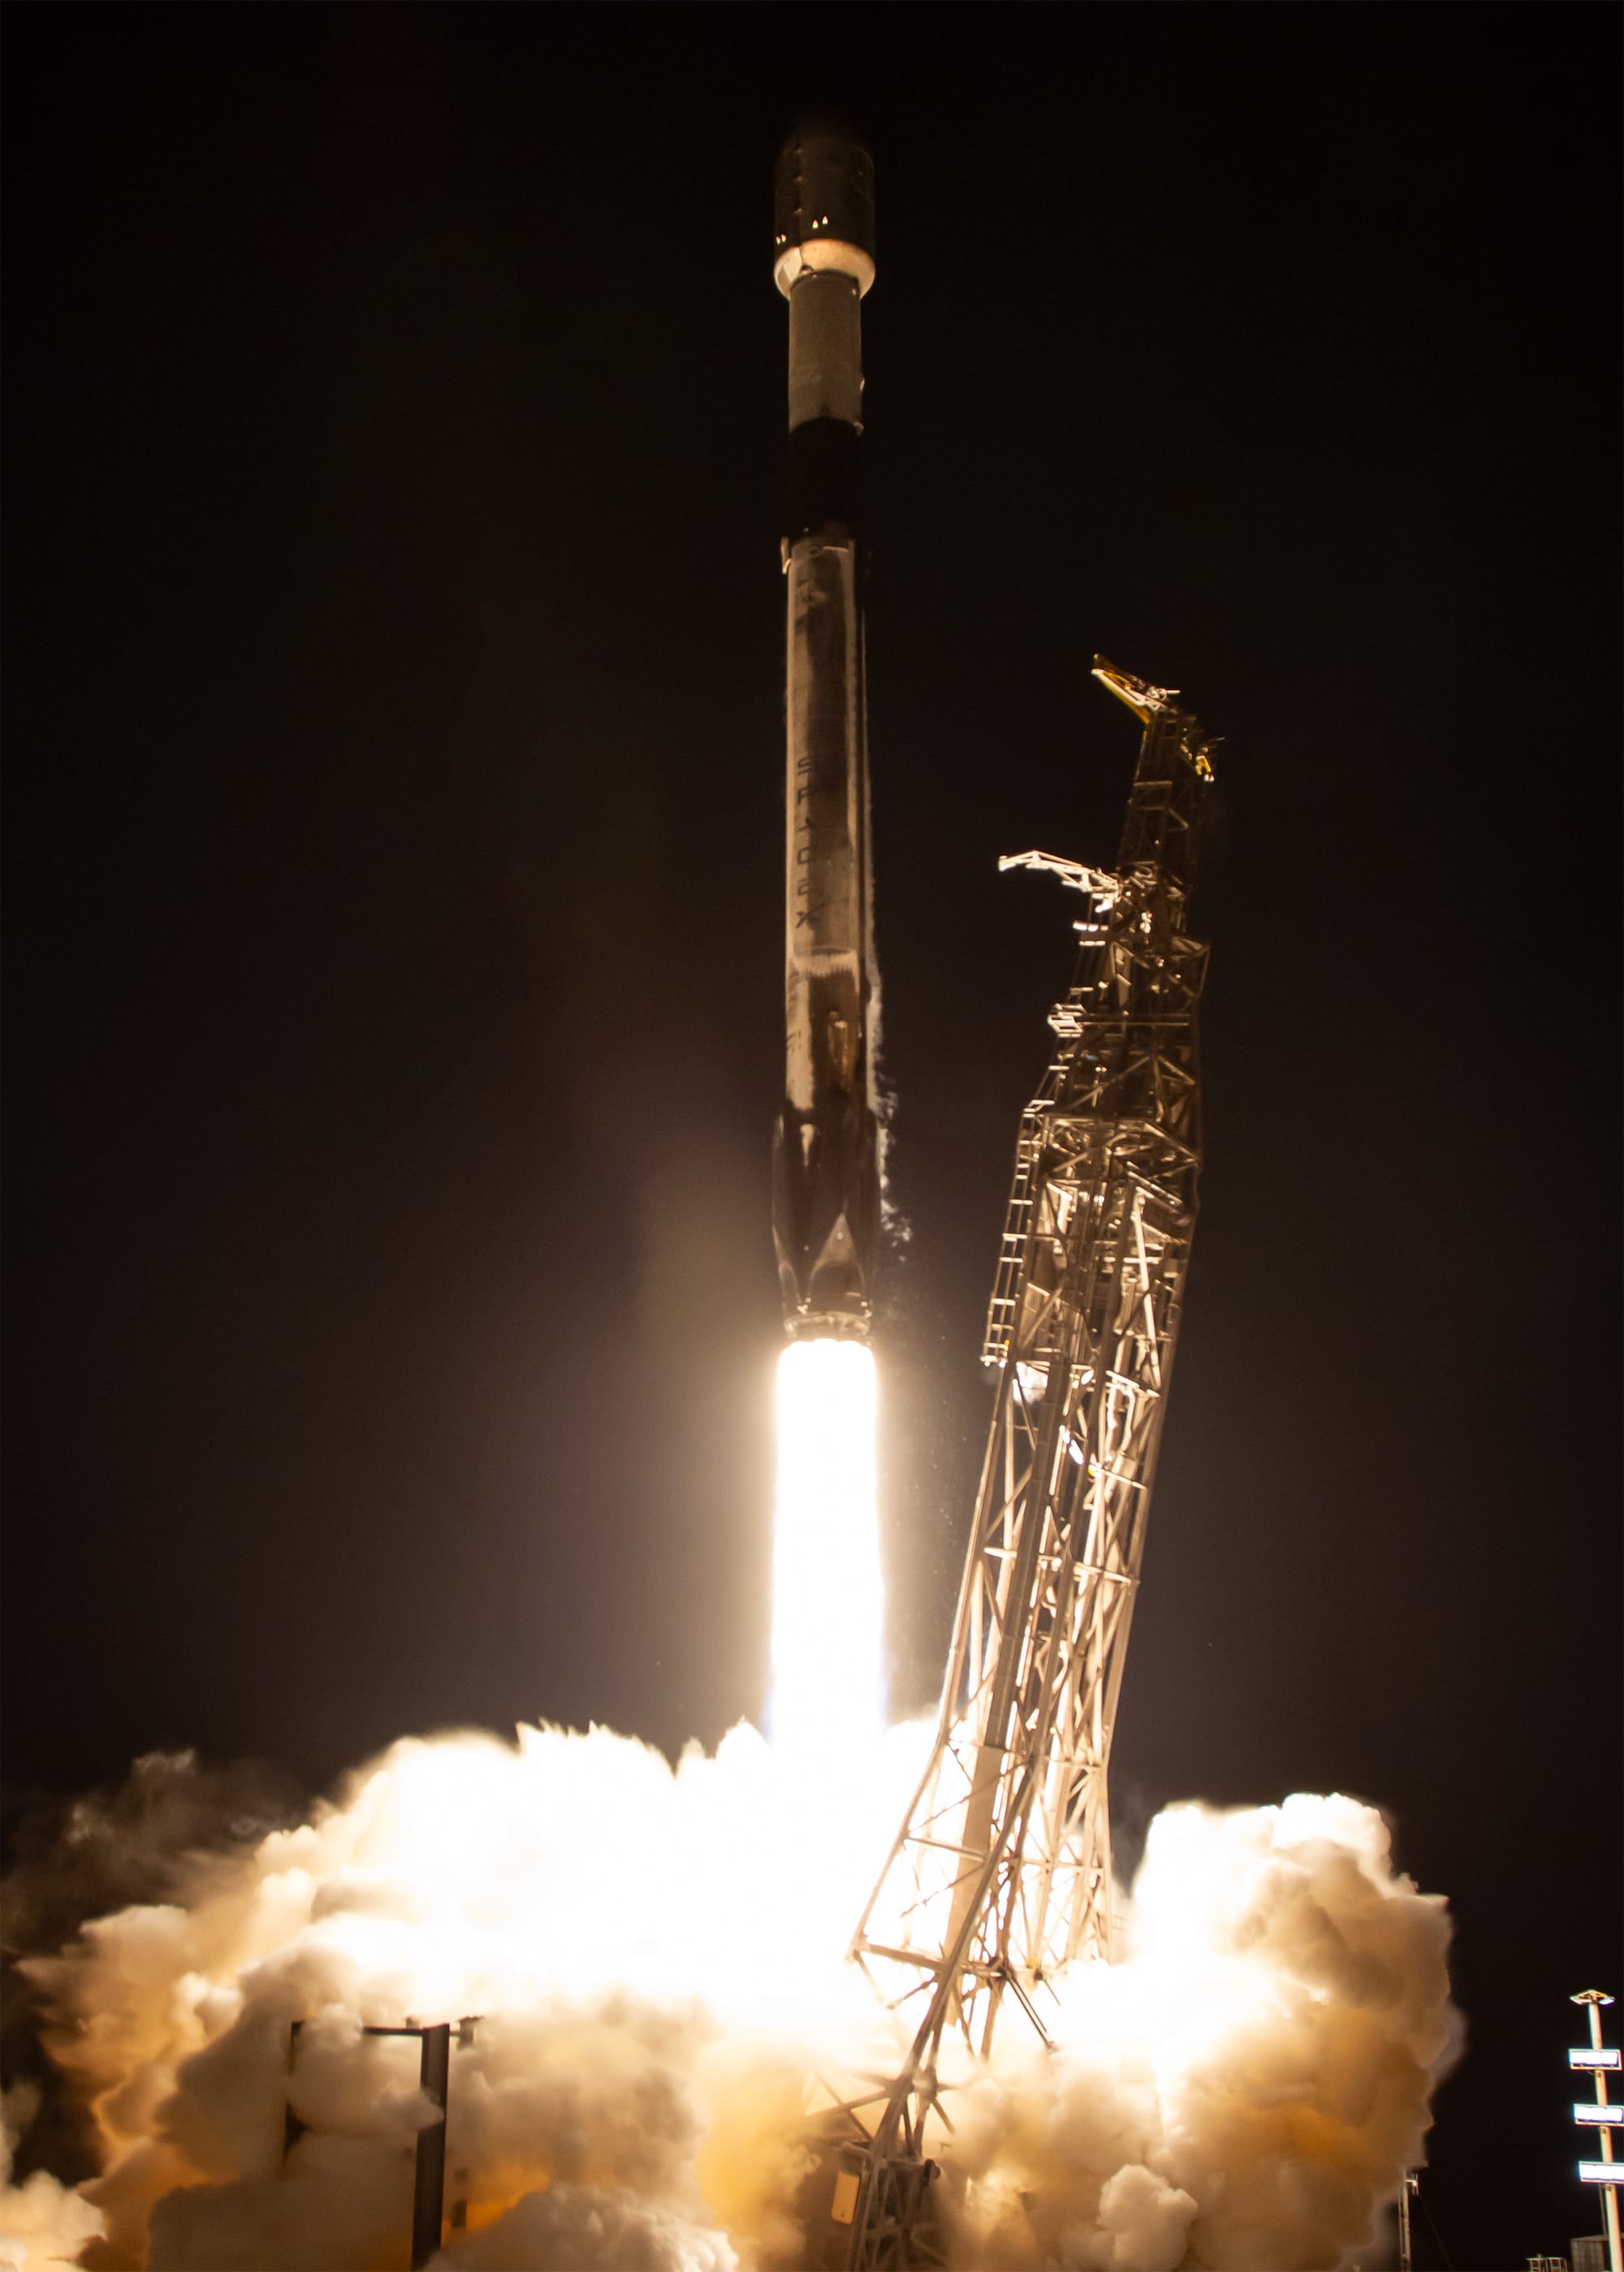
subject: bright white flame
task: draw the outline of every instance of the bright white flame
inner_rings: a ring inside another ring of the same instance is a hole
[[[783,1352],[778,1371],[776,1504],[773,1583],[771,1737],[784,1755],[850,1764],[877,1744],[884,1731],[883,1591],[879,1548],[876,1484],[876,1381],[872,1353],[859,1342],[830,1339],[792,1342]]]

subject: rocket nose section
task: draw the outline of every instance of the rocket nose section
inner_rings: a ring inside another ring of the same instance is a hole
[[[808,118],[791,133],[780,152],[775,178],[774,272],[784,291],[803,267],[835,266],[855,276],[864,294],[873,281],[875,240],[872,159],[860,139],[833,118]]]
[[[775,179],[775,252],[823,237],[855,244],[872,259],[875,245],[872,160],[860,139],[843,123],[827,116],[807,117],[787,138],[779,153]]]

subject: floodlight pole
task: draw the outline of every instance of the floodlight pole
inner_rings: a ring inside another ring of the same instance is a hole
[[[1418,2181],[1416,2171],[1407,2170],[1403,2172],[1397,2200],[1399,2259],[1399,2272],[1413,2272],[1411,2210],[1411,2200],[1417,2190]]]
[[[1613,2003],[1612,1995],[1594,1989],[1574,1995],[1570,2000],[1587,2008],[1592,2059],[1583,2062],[1592,2074],[1598,2107],[1605,2109],[1609,2104],[1606,2083],[1606,2066],[1600,2056],[1607,2050],[1603,2042],[1599,2007]],[[1610,2272],[1624,2272],[1620,2245],[1620,2222],[1618,2179],[1610,2175],[1601,2180]],[[1611,2122],[1604,2117],[1598,2120],[1600,2164],[1605,2166],[1614,2164]],[[1616,2068],[1620,2055],[1614,2051],[1609,2062]],[[1581,2175],[1590,2175],[1581,2164]],[[1570,2054],[1570,2064],[1580,2064]]]
[[[443,2227],[447,2106],[453,2028],[450,2022],[423,2023],[409,2020],[402,2027],[363,2026],[362,2034],[371,2037],[415,2037],[420,2040],[420,2089],[438,2115],[418,2131],[415,2148],[411,2272],[422,2272],[441,2248]],[[453,2035],[459,2045],[473,2041],[476,2017],[464,2017],[457,2025]]]
[[[438,2114],[418,2130],[415,2141],[411,2272],[423,2272],[440,2249],[443,2231],[446,2126],[451,2051],[453,2041],[460,2046],[472,2043],[478,2015],[464,2016],[458,2023],[423,2023],[409,2019],[401,2026],[363,2025],[359,2032],[366,2037],[415,2037],[420,2043],[420,2089]],[[283,2160],[306,2131],[307,2126],[293,2111],[290,2102],[284,2111]],[[288,2062],[290,2075],[303,2021],[291,2022]],[[453,2209],[453,2224],[460,2223],[460,2211]]]
[[[418,2132],[415,2152],[412,2261],[414,2272],[419,2272],[439,2250],[442,2233],[451,2029],[447,2022],[421,2028],[420,2089],[431,2105],[438,2109],[438,2117]]]

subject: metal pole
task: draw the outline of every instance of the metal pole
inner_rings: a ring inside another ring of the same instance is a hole
[[[1407,2170],[1402,2174],[1397,2202],[1399,2252],[1399,2272],[1413,2272],[1411,2216],[1411,2200],[1418,2182],[1416,2173]]]
[[[423,2272],[440,2249],[443,2215],[451,2024],[442,2023],[421,2029],[420,2085],[424,2095],[439,2111],[438,2119],[418,2132],[415,2159],[411,2272]]]
[[[1610,2272],[1624,2272],[1620,2247],[1620,2220],[1618,2186],[1610,2183],[1602,2186]],[[1591,2047],[1597,2052],[1604,2049],[1600,2015],[1601,1992],[1591,1991],[1571,1999],[1587,2007]],[[1599,2158],[1610,2164],[1614,2158],[1610,2125],[1599,2125]],[[1598,2067],[1593,2074],[1598,2104],[1605,2106],[1608,2104],[1605,2073]]]
[[[288,2080],[285,2085],[282,2156],[284,2171],[288,2156],[305,2133],[308,2126],[294,2111],[290,2099],[291,2081],[299,2039],[304,2022],[303,2019],[296,2019],[290,2024],[286,2067]]]

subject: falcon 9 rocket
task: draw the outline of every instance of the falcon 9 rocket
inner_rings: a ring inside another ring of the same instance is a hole
[[[875,279],[872,162],[866,151],[838,130],[818,126],[794,134],[779,156],[775,184],[775,280],[789,303],[789,484],[782,559],[787,587],[786,698],[786,1091],[774,1143],[774,1222],[787,1331],[792,1338],[867,1338],[879,1210],[878,1117],[872,1039],[873,973],[858,468],[862,393],[860,303]]]

